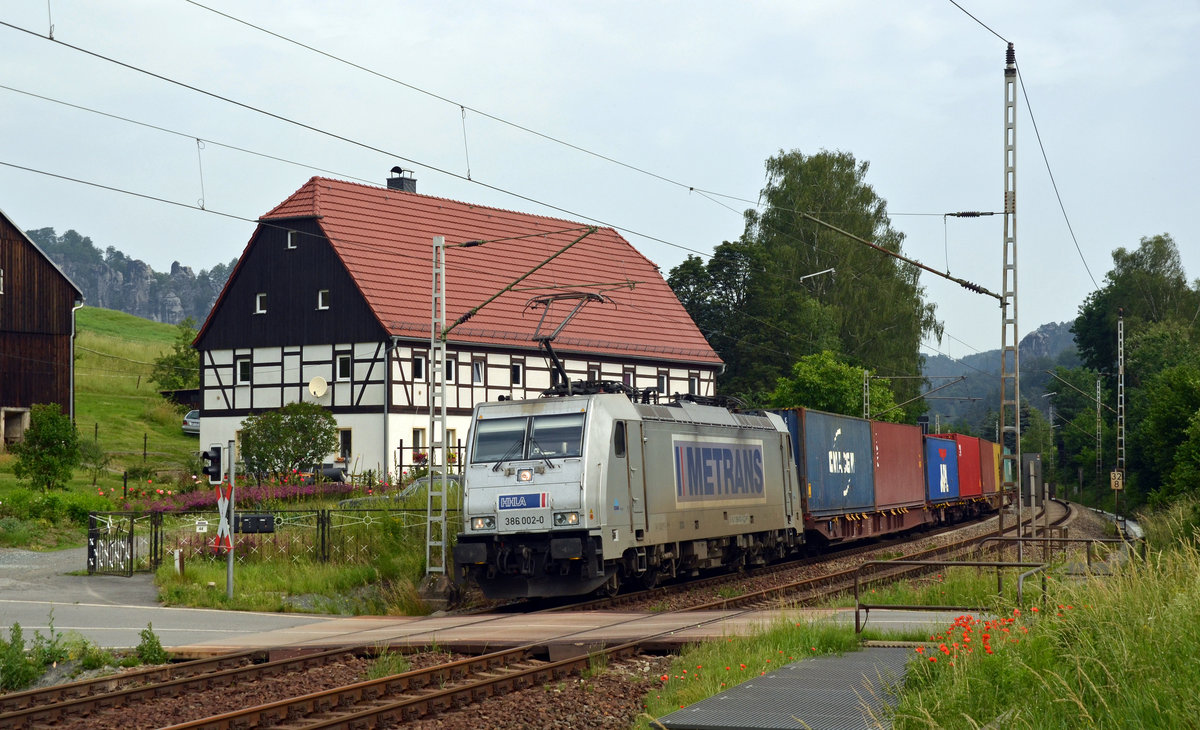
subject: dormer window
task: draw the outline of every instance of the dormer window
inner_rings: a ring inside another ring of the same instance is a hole
[[[293,250],[297,248],[301,232],[294,230],[287,230],[287,239],[286,248],[289,250]]]
[[[329,309],[330,297],[330,291],[326,289],[324,290],[319,290],[317,300],[317,310],[325,310]]]
[[[255,301],[255,314],[262,314],[266,313],[266,293],[261,292],[256,294]]]

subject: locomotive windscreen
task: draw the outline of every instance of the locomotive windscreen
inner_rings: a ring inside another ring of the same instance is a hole
[[[511,460],[574,457],[581,456],[584,421],[584,413],[574,413],[526,417],[487,419],[476,421],[471,463],[487,463]]]

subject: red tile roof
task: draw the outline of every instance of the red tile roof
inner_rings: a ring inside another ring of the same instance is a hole
[[[325,178],[315,177],[263,217],[263,221],[314,216],[381,323],[393,336],[427,339],[430,327],[432,238],[444,235],[447,246],[474,240],[489,241],[483,246],[445,250],[447,324],[480,304],[582,234],[585,224]],[[450,332],[449,341],[534,349],[532,337],[543,310],[529,310],[526,305],[535,296],[568,291],[602,292],[613,304],[588,303],[554,341],[556,351],[710,364],[721,362],[654,265],[611,228],[600,228],[520,283],[518,290],[506,293]],[[574,302],[558,302],[552,309],[546,323],[552,331]]]

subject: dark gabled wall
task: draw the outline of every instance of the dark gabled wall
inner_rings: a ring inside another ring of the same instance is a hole
[[[0,214],[0,267],[3,271],[3,292],[0,296],[0,406],[25,408],[37,403],[58,403],[64,413],[69,412],[72,399],[70,378],[72,362],[71,357],[72,308],[81,295],[71,282],[4,216]]]
[[[196,346],[200,350],[308,345],[312,344],[380,341],[387,337],[314,219],[302,219],[261,224],[211,313]],[[318,290],[330,291],[329,310],[317,310]],[[266,293],[266,314],[254,314],[257,293]],[[287,249],[288,229],[301,231],[294,249]]]

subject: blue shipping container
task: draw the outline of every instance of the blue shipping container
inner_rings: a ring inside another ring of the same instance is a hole
[[[870,422],[863,419],[803,409],[803,441],[804,449],[803,476],[810,514],[817,517],[826,517],[838,514],[873,511],[875,502],[874,485],[874,470]]]
[[[927,436],[925,440],[926,470],[926,484],[927,496],[930,502],[942,502],[959,499],[959,491],[957,447],[955,440]]]

